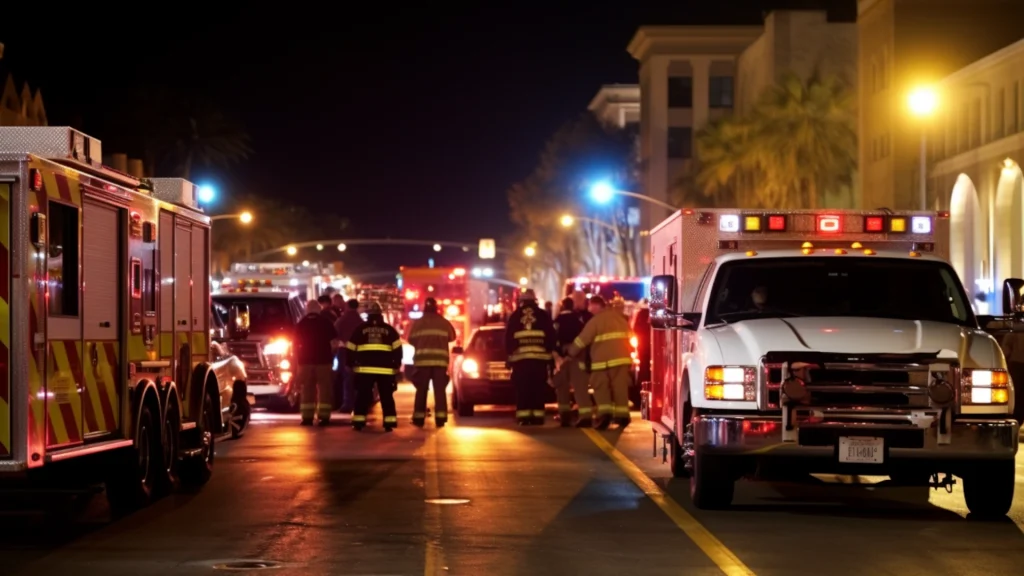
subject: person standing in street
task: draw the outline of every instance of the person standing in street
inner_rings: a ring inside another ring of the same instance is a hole
[[[563,361],[569,352],[569,348],[584,326],[582,319],[574,310],[574,304],[571,298],[565,298],[561,304],[559,313],[554,322],[554,327],[556,334],[556,346],[555,353],[559,359],[559,368],[554,376],[554,380],[560,416],[561,427],[568,427],[572,425],[572,402],[574,394],[578,408],[578,427],[591,427],[593,407],[588,389],[587,375],[581,363],[574,361]]]
[[[315,414],[321,426],[327,425],[330,420],[333,401],[333,390],[331,378],[331,365],[333,358],[332,342],[336,342],[336,332],[332,324],[322,313],[322,308],[316,300],[310,300],[306,307],[306,316],[297,324],[295,332],[295,360],[297,365],[296,382],[301,391],[300,410],[302,425],[312,425]]]
[[[439,314],[436,300],[432,297],[425,299],[423,316],[414,322],[409,331],[409,343],[414,349],[412,381],[416,389],[412,421],[414,425],[422,427],[425,423],[427,408],[427,397],[429,388],[432,383],[434,395],[434,414],[436,427],[443,427],[447,421],[447,400],[446,391],[449,380],[449,344],[455,341],[456,333],[452,324]]]
[[[332,301],[331,296],[325,294],[318,297],[317,301],[321,307],[321,312],[332,324],[338,319],[338,315],[332,305]]]
[[[580,334],[569,347],[569,357],[577,357],[590,347],[590,386],[594,391],[599,419],[593,426],[598,429],[607,429],[613,419],[623,428],[630,423],[628,392],[632,362],[629,340],[629,325],[620,308],[606,305],[601,296],[593,296],[590,300],[591,312],[595,315],[584,326]]]
[[[543,425],[545,416],[544,403],[544,389],[547,384],[550,366],[552,362],[556,339],[553,324],[550,318],[537,304],[537,299],[533,290],[526,290],[521,295],[519,308],[511,315],[506,326],[505,344],[508,355],[508,361],[512,368],[511,380],[516,389],[517,399],[516,419],[519,425]]]
[[[334,373],[335,381],[335,390],[340,389],[342,396],[340,412],[344,414],[351,414],[355,408],[356,393],[352,371],[347,361],[347,347],[339,346],[337,352],[337,369]],[[359,302],[355,299],[350,299],[345,304],[345,309],[334,324],[338,339],[344,343],[348,342],[357,328],[362,324],[363,320],[359,312]]]
[[[370,304],[367,314],[367,321],[358,326],[346,344],[347,351],[346,355],[347,361],[354,373],[356,392],[356,403],[352,423],[353,428],[358,431],[363,429],[367,423],[367,416],[373,401],[373,391],[375,386],[380,397],[384,430],[389,432],[397,426],[397,412],[393,395],[397,388],[397,378],[402,358],[402,342],[396,329],[384,321],[381,306],[375,302]]]

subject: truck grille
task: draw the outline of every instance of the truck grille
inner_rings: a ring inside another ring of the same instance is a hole
[[[837,363],[832,362],[812,363],[816,366],[809,369],[806,384],[810,396],[807,405],[825,408],[927,408],[930,404],[927,393],[928,375],[928,364]],[[780,409],[780,389],[782,382],[782,364],[762,363],[762,371],[764,396],[760,402],[762,408],[772,410]]]
[[[230,353],[236,356],[244,363],[247,368],[266,368],[266,362],[262,350],[260,342],[244,340],[245,341],[230,341],[226,342],[227,348]]]

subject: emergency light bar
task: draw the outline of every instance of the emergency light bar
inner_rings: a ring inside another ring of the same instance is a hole
[[[769,233],[808,233],[820,235],[846,235],[863,233],[881,235],[892,234],[933,235],[935,227],[933,216],[916,215],[863,214],[850,211],[828,212],[817,214],[800,211],[786,214],[770,213],[755,214],[747,213],[724,213],[708,211],[697,213],[697,223],[701,225],[711,224],[717,219],[719,232],[728,234]],[[937,218],[949,218],[945,213],[939,213]]]
[[[834,215],[819,215],[817,218],[817,230],[819,233],[830,234],[838,233],[842,231],[842,220],[840,216]]]

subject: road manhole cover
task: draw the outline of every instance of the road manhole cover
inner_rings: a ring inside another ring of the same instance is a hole
[[[240,560],[225,562],[214,565],[214,569],[226,571],[245,571],[265,569],[275,569],[281,567],[281,563],[272,561],[256,560]]]
[[[471,503],[469,499],[453,498],[435,498],[425,500],[425,502],[429,504],[442,505],[459,505]]]

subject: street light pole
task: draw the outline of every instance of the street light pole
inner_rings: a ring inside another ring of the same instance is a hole
[[[921,87],[914,90],[909,94],[908,103],[911,113],[920,119],[921,138],[920,159],[919,210],[927,210],[927,118],[933,115],[938,105],[938,97],[935,91],[929,87]]]
[[[927,203],[927,132],[922,126],[921,136],[920,159],[920,163],[919,210],[928,210]]]

